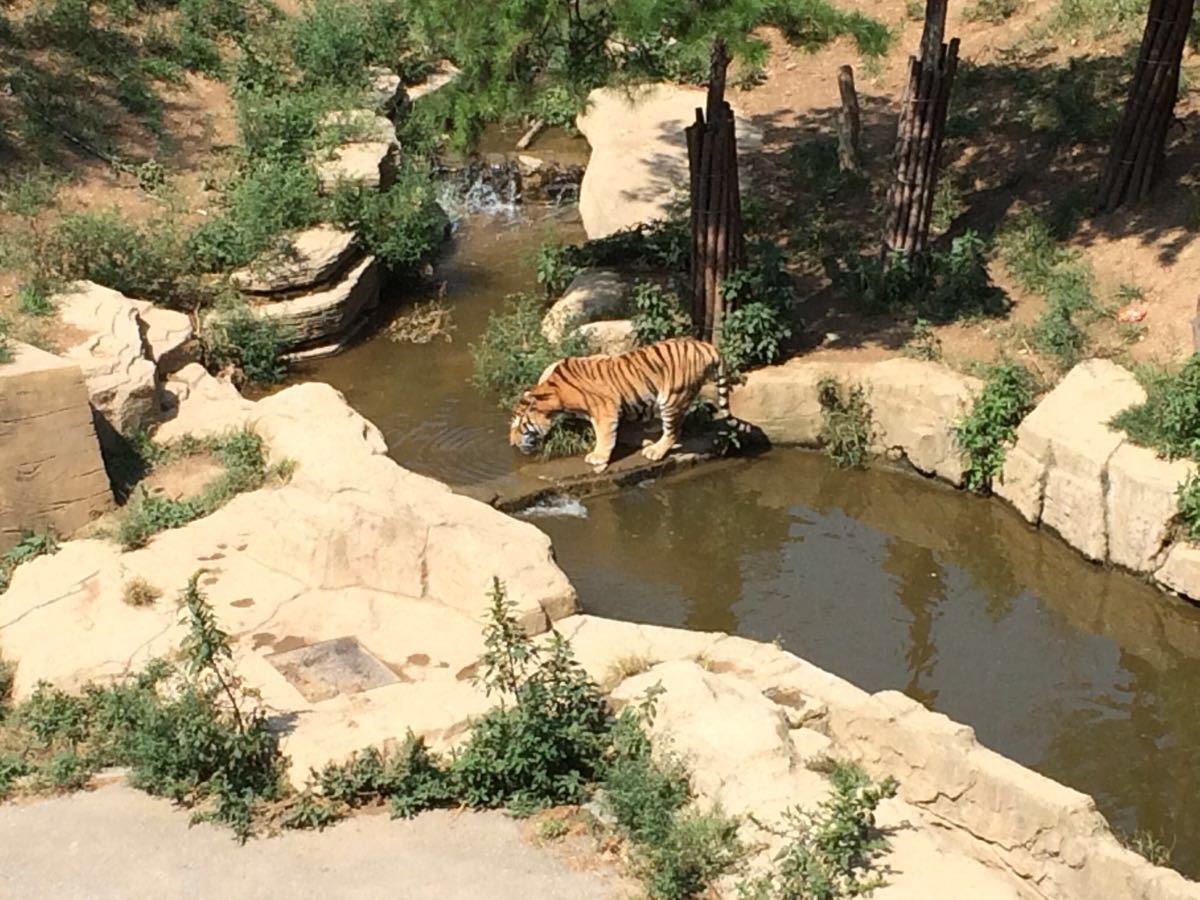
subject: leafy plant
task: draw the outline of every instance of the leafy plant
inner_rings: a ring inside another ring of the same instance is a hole
[[[912,334],[902,351],[906,356],[925,361],[939,361],[942,357],[942,348],[940,339],[927,320],[918,317],[913,326]]]
[[[1146,386],[1147,398],[1145,402],[1124,411],[1114,418],[1112,425],[1126,431],[1134,443],[1153,448],[1167,459],[1187,458],[1200,461],[1200,356],[1193,355],[1176,373],[1164,373],[1148,376]]]
[[[818,383],[818,398],[822,411],[822,425],[819,438],[827,453],[838,467],[862,467],[867,463],[874,431],[872,412],[862,385],[852,385],[847,392],[834,378],[824,377]]]
[[[1007,359],[988,369],[984,388],[976,399],[970,413],[955,426],[955,438],[967,462],[966,481],[968,489],[982,493],[990,491],[993,480],[1001,473],[1007,448],[1015,439],[1017,427],[1033,406],[1035,388],[1032,376],[1022,365]]]
[[[542,334],[541,327],[543,309],[539,299],[526,295],[514,295],[507,300],[503,308],[490,314],[488,325],[479,342],[470,347],[474,362],[473,383],[480,389],[496,393],[501,408],[510,409],[524,390],[535,384],[545,369],[556,360],[568,356],[582,355],[588,351],[586,343],[575,333],[568,335],[560,345],[553,344]]]
[[[10,363],[14,357],[11,346],[9,333],[10,325],[6,317],[0,317],[0,364]]]
[[[784,828],[778,833],[788,841],[776,858],[774,870],[746,887],[743,894],[756,897],[788,897],[833,900],[866,894],[885,883],[881,876],[869,874],[875,854],[886,847],[886,841],[874,831],[874,814],[880,802],[895,795],[897,786],[892,778],[874,784],[859,767],[836,763],[830,775],[833,795],[811,812],[796,806],[784,814]]]
[[[694,330],[690,315],[686,312],[678,295],[653,282],[638,281],[634,287],[632,297],[633,312],[632,321],[635,336],[639,345],[647,345],[670,338],[688,335]]]
[[[994,24],[998,24],[1004,22],[1017,12],[1021,5],[1021,0],[977,0],[964,10],[964,18],[970,21],[982,21]]]
[[[255,315],[244,302],[236,299],[224,304],[209,321],[205,339],[208,356],[219,365],[232,365],[241,369],[250,381],[261,384],[272,384],[282,379],[287,369],[280,356],[287,337],[284,327],[271,319]]]
[[[790,276],[783,269],[781,256],[770,244],[755,249],[751,262],[728,276],[722,284],[722,295],[728,311],[721,323],[719,348],[729,368],[736,373],[752,366],[769,364],[780,357],[785,343],[792,333],[790,317],[793,298]]]
[[[431,255],[442,243],[448,223],[447,216],[435,200],[433,185],[426,176],[406,169],[394,185],[384,192],[359,186],[340,190],[334,200],[337,219],[343,226],[355,231],[366,249],[391,270],[398,272],[412,269]]]
[[[599,689],[574,659],[569,644],[555,633],[546,656],[526,635],[499,580],[494,581],[479,682],[487,694],[498,694],[501,704],[474,723],[471,736],[454,763],[454,771],[463,801],[474,807],[506,807],[520,814],[555,805],[583,802],[588,788],[600,774],[613,718]]]
[[[18,308],[21,313],[32,316],[48,316],[53,314],[56,308],[41,285],[34,283],[26,283],[19,288],[17,294]]]
[[[1170,867],[1174,848],[1173,844],[1169,846],[1152,833],[1144,830],[1137,830],[1130,834],[1117,834],[1122,844],[1140,855],[1155,866]]]
[[[1195,542],[1200,540],[1200,475],[1194,472],[1177,488],[1177,514],[1184,527],[1188,540]]]

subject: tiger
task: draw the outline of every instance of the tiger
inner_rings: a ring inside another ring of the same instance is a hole
[[[687,337],[665,340],[615,356],[599,355],[559,359],[546,368],[535,386],[525,391],[516,403],[510,429],[510,445],[529,455],[537,451],[555,419],[566,417],[586,418],[595,431],[595,447],[584,459],[597,473],[607,469],[616,441],[620,418],[646,418],[657,410],[662,423],[662,436],[642,449],[643,456],[652,461],[662,460],[678,442],[683,419],[704,384],[715,377],[719,409],[727,424],[741,430],[749,430],[729,413],[729,375],[723,359],[714,344]]]

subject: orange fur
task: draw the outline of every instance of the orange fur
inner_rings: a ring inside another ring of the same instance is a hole
[[[538,383],[523,394],[515,408],[510,433],[510,444],[531,453],[557,417],[572,416],[589,419],[596,433],[596,446],[585,460],[599,470],[606,468],[615,444],[619,418],[657,408],[663,423],[663,435],[659,441],[644,448],[642,453],[652,460],[662,459],[677,442],[684,415],[706,381],[716,376],[722,409],[727,408],[727,387],[721,358],[714,345],[691,338],[670,339],[616,356],[592,356],[561,359],[546,369]]]

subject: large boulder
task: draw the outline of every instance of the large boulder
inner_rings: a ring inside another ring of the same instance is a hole
[[[111,432],[127,435],[149,425],[158,413],[160,401],[154,362],[147,358],[137,306],[133,300],[116,291],[88,281],[76,283],[56,299],[59,318],[77,337],[63,355],[80,365],[88,391],[91,404],[107,429],[101,428],[101,440],[107,441]]]
[[[112,495],[93,423],[93,416],[79,365],[21,343],[12,343],[13,361],[0,364],[0,554],[16,544],[24,531],[52,530],[61,535],[70,535],[112,507]]]
[[[271,251],[245,267],[231,273],[231,281],[241,290],[257,294],[284,293],[310,289],[326,283],[341,274],[358,254],[355,234],[324,224],[300,232],[289,238],[285,247]]]
[[[1106,518],[1108,525],[1108,561],[1140,573],[1150,572],[1158,567],[1171,540],[1174,522],[1177,512],[1177,488],[1196,468],[1194,464],[1184,460],[1170,461],[1161,459],[1151,450],[1127,442],[1120,445],[1110,458],[1107,465]]]
[[[322,127],[337,145],[316,160],[316,167],[319,189],[323,193],[331,193],[341,184],[386,190],[395,181],[400,149],[392,121],[370,110],[347,110],[330,113],[322,121]]]
[[[632,321],[628,319],[618,319],[585,323],[578,328],[578,333],[597,354],[618,355],[636,349],[638,344]]]
[[[650,221],[667,217],[680,196],[686,197],[689,173],[684,129],[695,121],[696,109],[705,107],[706,95],[700,90],[662,84],[633,89],[601,88],[590,93],[586,110],[577,117],[576,126],[591,145],[591,156],[580,187],[579,211],[588,237],[594,239]],[[736,117],[739,153],[743,159],[761,146],[761,133],[743,114]]]
[[[1171,547],[1162,566],[1155,574],[1156,581],[1161,585],[1195,602],[1200,602],[1200,545],[1182,542]]]
[[[1122,411],[1145,400],[1145,393],[1132,374],[1111,361],[1096,359],[1079,364],[1046,396],[1018,427],[1016,444],[1008,451],[1001,477],[995,487],[996,493],[1013,504],[1029,522],[1047,524],[1090,559],[1106,561],[1109,543],[1105,481],[1109,461],[1125,441],[1124,434],[1110,427],[1109,422]]]
[[[233,384],[213,377],[200,364],[192,363],[183,368],[166,381],[164,388],[164,419],[154,431],[154,441],[162,445],[167,445],[189,435],[198,437],[215,436],[244,428],[254,407],[254,403],[242,397]]]
[[[264,303],[255,307],[256,314],[279,324],[284,328],[286,347],[291,350],[315,350],[319,352],[335,352],[362,322],[364,314],[378,304],[382,281],[381,268],[373,256],[367,256],[350,269],[340,280],[331,286],[284,300]]]
[[[543,318],[541,329],[544,336],[555,345],[573,330],[586,323],[616,318],[626,311],[630,296],[631,286],[626,278],[617,271],[605,269],[583,269],[572,281],[561,298],[552,305]]]
[[[11,588],[0,596],[0,641],[6,658],[18,661],[15,695],[23,699],[40,678],[71,689],[91,679],[118,677],[174,650],[183,634],[171,599],[136,608],[123,602],[126,585],[141,578],[171,597],[201,568],[201,587],[233,642],[237,671],[273,711],[291,722],[285,744],[295,780],[302,782],[309,768],[373,743],[402,738],[408,726],[442,747],[491,702],[471,684],[494,576],[504,582],[520,622],[533,634],[575,610],[575,592],[554,562],[549,540],[540,530],[454,493],[436,481],[405,471],[388,458],[381,434],[328,385],[304,383],[253,404],[246,422],[263,438],[273,463],[288,459],[295,465],[291,481],[242,495],[205,518],[157,535],[142,549],[125,553],[108,540],[69,541],[57,554],[18,567]],[[181,401],[180,418],[187,418],[191,394]]]

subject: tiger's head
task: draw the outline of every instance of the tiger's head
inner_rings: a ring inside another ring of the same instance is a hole
[[[531,454],[537,451],[555,419],[563,414],[563,407],[557,388],[544,384],[538,384],[522,394],[515,407],[510,429],[510,444],[525,454]]]

